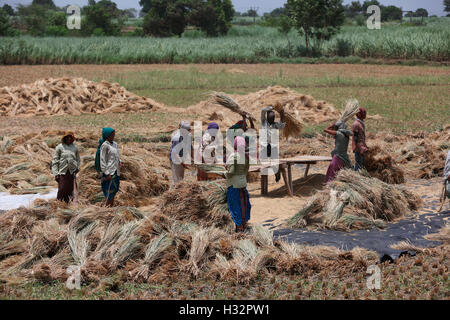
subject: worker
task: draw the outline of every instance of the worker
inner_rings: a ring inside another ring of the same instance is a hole
[[[248,130],[247,119],[249,120],[251,129],[255,129],[254,121],[253,120],[249,115],[248,113],[244,112],[242,115],[243,119],[239,121],[228,129],[232,129],[237,130],[242,129],[244,133],[245,132]]]
[[[366,140],[365,125],[364,121],[366,118],[366,110],[361,107],[356,115],[356,118],[352,128],[353,134],[352,145],[352,149],[354,153],[355,157],[355,172],[365,168],[364,159],[365,153],[369,150],[366,144]]]
[[[263,151],[267,151],[267,156],[269,159],[274,155],[278,155],[278,150],[276,146],[272,140],[272,134],[271,130],[280,130],[284,129],[286,125],[284,115],[285,117],[284,109],[281,110],[280,114],[281,122],[275,122],[275,114],[273,106],[270,106],[263,109],[261,113],[261,121],[262,129],[267,131],[267,146],[263,146]],[[281,175],[278,169],[275,175],[276,177],[276,182],[279,182]]]
[[[185,161],[183,151],[185,148],[184,143],[186,143],[191,147],[192,143],[191,127],[189,121],[181,121],[177,130],[173,133],[171,141],[171,145],[169,157],[171,165],[172,173],[172,178],[171,189],[179,182],[183,181],[184,177],[185,169],[189,168]],[[182,147],[178,153],[173,151],[175,148],[180,149],[178,148]],[[178,146],[181,142],[183,145]]]
[[[215,133],[219,131],[219,125],[213,122],[208,125],[207,130],[202,137],[202,140],[199,147],[197,151],[198,153],[197,157],[202,160],[202,164],[206,161],[203,157],[204,154],[207,154],[209,158],[208,164],[216,163],[215,150],[214,142],[216,137]],[[203,170],[197,167],[197,181],[208,181],[208,174]]]
[[[52,172],[58,184],[57,200],[64,201],[67,203],[73,198],[73,194],[76,182],[76,174],[79,172],[81,163],[79,152],[77,147],[74,143],[75,137],[73,132],[66,132],[63,136],[59,145],[55,149],[51,167]]]
[[[117,143],[114,141],[116,133],[114,129],[108,127],[102,129],[102,137],[99,141],[96,157],[96,169],[101,172],[101,187],[106,200],[104,204],[108,207],[114,206],[114,199],[120,187],[120,170],[122,166],[122,162],[121,162]]]
[[[328,183],[333,180],[334,180],[339,170],[346,168],[352,168],[352,164],[349,157],[347,152],[350,138],[353,134],[348,128],[344,121],[339,121],[332,124],[323,131],[335,137],[335,149],[331,152],[332,157],[332,161],[328,168],[326,176],[326,183]]]
[[[247,223],[250,219],[251,203],[250,205],[249,194],[247,188],[247,178],[246,178],[249,168],[249,158],[248,149],[244,137],[238,136],[234,140],[234,152],[228,159],[226,166],[227,171],[226,175],[227,181],[227,204],[233,220],[236,225],[236,232],[243,232],[247,227]],[[245,150],[245,154],[240,154],[239,150]],[[241,158],[245,156],[245,160]]]

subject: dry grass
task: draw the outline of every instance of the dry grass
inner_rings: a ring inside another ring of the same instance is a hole
[[[396,220],[411,211],[416,209],[421,202],[420,198],[410,192],[403,186],[396,186],[385,183],[377,179],[364,176],[352,170],[341,170],[338,174],[337,178],[332,182],[322,191],[315,195],[308,204],[289,220],[288,224],[292,226],[301,228],[310,225],[321,228],[325,228],[341,230],[358,229],[365,229],[373,226],[383,228],[387,222]]]

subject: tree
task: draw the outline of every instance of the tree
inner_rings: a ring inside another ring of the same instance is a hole
[[[417,17],[428,17],[428,12],[427,10],[423,8],[420,8],[416,10],[415,15]]]
[[[181,36],[187,24],[186,15],[187,8],[184,0],[153,0],[151,7],[144,19],[143,28],[144,33],[160,37],[163,37],[175,35]]]
[[[286,16],[286,9],[283,7],[279,8],[277,8],[273,10],[270,14],[271,17],[275,17]]]
[[[380,7],[381,9],[382,5],[378,2],[380,1],[374,0],[370,0],[372,1],[364,1],[364,3],[362,5],[362,12],[363,10],[364,14],[367,14],[367,10],[369,6],[376,5]]]
[[[116,35],[120,34],[121,29],[122,25],[121,12],[117,7],[115,3],[109,0],[101,0],[93,5],[89,5],[83,8],[83,13],[85,17],[82,30],[83,30],[85,34],[91,34],[97,29],[101,29],[105,35]],[[117,23],[113,23],[113,19],[117,19]]]
[[[14,10],[10,5],[6,4],[4,4],[3,9],[7,15],[8,14],[10,16],[14,16],[15,14]]]
[[[53,1],[54,0],[33,0],[32,3],[32,5],[38,5],[45,6],[49,8],[55,9],[56,7],[56,6]]]
[[[0,36],[5,36],[7,35],[10,28],[10,18],[8,14],[4,9],[0,7]]]
[[[340,27],[344,23],[345,17],[344,13],[345,11],[341,0],[288,0],[286,5],[290,16],[292,19],[294,25],[300,34],[304,35],[307,49],[309,48],[310,39],[317,39],[319,44],[323,40],[327,40],[338,31]]]
[[[209,36],[226,35],[231,27],[231,22],[235,14],[234,8],[231,0],[209,0],[205,1],[199,0],[191,0],[188,16],[188,22],[192,25],[198,27]]]
[[[444,11],[448,13],[450,12],[450,0],[444,0],[443,5],[444,3]]]
[[[45,34],[45,30],[48,24],[49,18],[49,12],[48,7],[42,5],[36,4],[32,4],[27,6],[22,5],[18,5],[17,10],[17,15],[21,18],[21,22],[30,34],[36,36],[41,36]]]
[[[359,1],[353,1],[351,4],[346,7],[346,15],[351,18],[353,18],[362,13],[363,11],[363,7]]]
[[[381,9],[381,20],[384,21],[401,20],[403,16],[403,14],[402,9],[395,6],[382,6]]]
[[[145,14],[149,12],[152,7],[152,0],[140,0],[139,3],[140,6],[142,7],[141,12],[145,13]]]

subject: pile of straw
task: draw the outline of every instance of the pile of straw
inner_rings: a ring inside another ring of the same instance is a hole
[[[22,116],[45,115],[62,115],[67,114],[78,115],[86,113],[111,113],[134,112],[158,108],[161,106],[151,99],[135,95],[116,83],[111,84],[105,81],[98,83],[80,78],[50,78],[37,81],[30,84],[13,87],[6,87],[0,88],[0,116]]]
[[[164,171],[159,172],[154,169],[155,164],[151,162],[151,158],[144,158],[133,156],[121,156],[121,161],[125,164],[121,169],[120,191],[117,193],[116,200],[118,205],[137,206],[144,206],[150,203],[151,197],[160,195],[169,189],[169,178]],[[84,162],[81,168],[78,180],[80,197],[87,199],[91,203],[103,203],[105,198],[101,190],[99,173],[94,168],[94,156],[84,157]]]
[[[355,99],[351,99],[347,101],[343,112],[340,118],[340,121],[345,122],[349,121],[349,120],[355,116],[359,109],[359,102]]]
[[[311,201],[287,222],[290,226],[302,228],[308,226],[312,226],[320,228],[340,230],[365,229],[373,227],[377,227],[381,228],[385,227],[387,222],[393,221],[417,209],[421,202],[420,198],[407,190],[404,186],[387,184],[377,179],[364,176],[352,170],[341,170],[335,180],[328,184],[326,188],[315,195]]]
[[[371,147],[365,155],[365,166],[367,170],[371,176],[379,179],[384,182],[391,184],[403,184],[405,181],[404,173],[403,169],[398,166],[393,158],[388,153],[382,152],[382,148],[377,145]]]
[[[303,123],[298,120],[295,116],[295,115],[290,112],[285,110],[283,106],[280,102],[278,102],[272,107],[279,113],[283,110],[284,110],[284,114],[286,126],[283,130],[283,136],[287,139],[290,137],[299,137],[303,129],[304,125]]]
[[[317,101],[312,96],[298,93],[298,92],[278,86],[273,86],[263,90],[245,95],[231,95],[230,97],[241,109],[249,112],[256,117],[258,122],[260,121],[260,114],[262,109],[270,106],[281,105],[285,112],[295,118],[297,124],[318,124],[334,120],[340,116],[340,112],[332,105],[324,101]],[[208,99],[186,109],[188,113],[200,115],[205,122],[214,121],[224,128],[231,126],[237,121],[236,113],[233,109],[223,108],[217,105],[214,99]]]
[[[242,116],[246,115],[246,116],[256,122],[256,118],[252,116],[249,112],[245,110],[237,103],[230,97],[226,95],[223,93],[214,93],[213,92],[212,97],[216,104],[217,104],[226,108],[227,108],[233,112],[238,114]]]
[[[342,271],[355,272],[363,271],[363,266],[375,262],[377,258],[373,253],[356,251],[346,253],[334,248],[312,248],[289,244],[274,239],[270,231],[261,226],[254,226],[252,234],[237,234],[226,228],[227,221],[218,220],[217,215],[224,203],[224,190],[213,184],[196,185],[192,187],[186,184],[178,187],[177,191],[186,190],[201,193],[191,205],[200,204],[204,209],[199,212],[187,205],[187,201],[172,194],[163,199],[161,204],[170,205],[170,201],[182,201],[174,205],[173,210],[177,207],[182,211],[166,211],[161,207],[151,211],[143,211],[130,207],[106,208],[82,205],[69,207],[56,201],[40,201],[34,208],[13,210],[0,215],[0,281],[7,283],[22,283],[35,279],[45,282],[68,280],[67,268],[71,266],[80,267],[82,285],[95,284],[106,290],[114,286],[115,280],[135,282],[156,282],[169,278],[180,281],[200,277],[248,282],[272,272],[295,274],[312,271],[320,271],[340,263]]]

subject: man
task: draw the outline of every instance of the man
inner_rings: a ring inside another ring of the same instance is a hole
[[[273,110],[273,105],[263,109],[261,113],[261,119],[262,129],[267,131],[267,155],[269,159],[272,155],[272,151],[276,151],[276,146],[272,147],[273,142],[272,139],[271,130],[275,129],[277,130],[281,130],[285,128],[286,124],[284,121],[284,110],[281,110],[280,114],[281,122],[275,122],[275,113]],[[277,171],[276,176],[276,182],[280,181],[281,176],[279,171]]]
[[[356,115],[356,119],[353,125],[352,130],[353,132],[352,147],[355,157],[355,171],[357,171],[365,168],[364,161],[364,156],[368,149],[366,144],[365,125],[364,121],[367,115],[365,109],[361,107]]]
[[[171,145],[169,157],[171,163],[172,175],[172,181],[171,188],[184,179],[184,173],[188,166],[184,160],[183,148],[178,152],[173,152],[176,146],[183,142],[191,145],[192,136],[190,132],[191,132],[191,127],[189,121],[180,121],[179,129],[174,132],[171,141]],[[184,139],[183,135],[186,135],[186,142]]]

